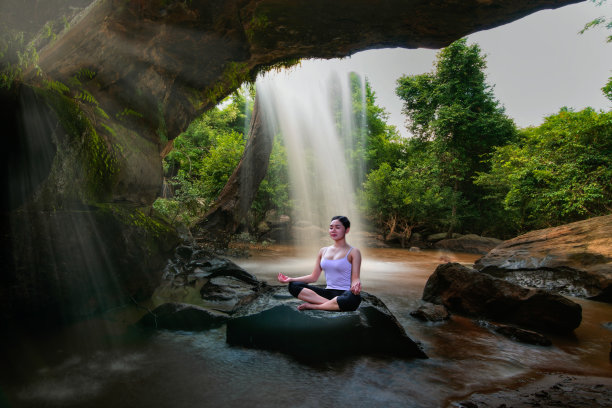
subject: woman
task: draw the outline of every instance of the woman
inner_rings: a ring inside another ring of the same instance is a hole
[[[307,303],[298,306],[298,310],[313,309],[335,311],[349,311],[356,310],[361,301],[361,285],[360,278],[361,256],[359,249],[351,247],[346,241],[346,235],[350,229],[350,222],[346,216],[334,216],[331,221],[329,228],[329,234],[334,242],[332,246],[320,248],[314,270],[310,275],[293,278],[288,277],[281,273],[278,274],[278,280],[282,283],[289,283],[289,292],[294,296]],[[317,281],[323,270],[325,271],[327,285],[326,289],[309,285]]]

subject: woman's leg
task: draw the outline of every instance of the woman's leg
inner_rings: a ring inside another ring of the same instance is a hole
[[[310,301],[306,299],[302,299],[301,297],[297,297],[308,302],[298,306],[298,310],[308,310],[306,309],[317,310],[338,311],[340,310],[339,306],[337,302],[337,296],[330,300],[323,298],[326,301],[322,303],[315,303]],[[303,292],[309,289],[304,289]]]
[[[334,296],[325,289],[314,286],[311,286],[301,282],[291,282],[289,285],[289,292],[294,296],[301,300],[305,301],[306,303],[299,306],[298,310],[310,309],[327,310],[340,310],[336,300],[336,296]]]

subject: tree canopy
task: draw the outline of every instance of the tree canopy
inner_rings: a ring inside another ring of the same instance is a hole
[[[506,116],[504,109],[494,97],[491,86],[487,84],[484,72],[486,61],[478,45],[468,45],[464,38],[453,43],[438,54],[434,72],[420,75],[405,76],[398,79],[397,93],[404,103],[403,111],[407,117],[407,127],[433,158],[430,163],[438,168],[435,183],[439,183],[438,190],[447,192],[445,199],[448,205],[448,213],[439,219],[447,226],[449,233],[466,224],[478,228],[489,221],[482,218],[481,204],[482,190],[472,182],[477,173],[488,170],[489,164],[482,158],[496,146],[504,145],[515,137],[516,129],[512,120]]]

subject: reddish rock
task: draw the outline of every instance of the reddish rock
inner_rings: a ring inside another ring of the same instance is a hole
[[[504,242],[475,263],[476,269],[521,285],[548,289],[564,294],[608,302],[612,302],[612,214],[551,228],[533,231]]]
[[[580,305],[560,295],[537,289],[528,289],[474,270],[457,263],[447,263],[437,267],[435,271],[429,278],[424,289],[423,300],[433,303],[445,305],[451,312],[502,322],[510,323],[540,331],[557,332],[571,332],[580,325],[582,317]]]

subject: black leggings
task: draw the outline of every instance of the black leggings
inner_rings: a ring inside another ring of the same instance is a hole
[[[323,297],[330,300],[336,297],[338,305],[341,311],[353,311],[357,309],[361,302],[361,296],[353,294],[350,290],[342,291],[344,290],[328,289],[315,286],[312,286],[302,282],[290,282],[288,287],[290,294],[297,298],[302,289],[307,288],[313,291]]]

